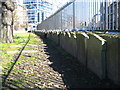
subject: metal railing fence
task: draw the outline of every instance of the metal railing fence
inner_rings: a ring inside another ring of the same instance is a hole
[[[70,30],[68,31],[75,30],[104,30],[109,31],[109,30],[119,31],[120,27],[120,22],[119,24],[120,19],[119,14],[120,16],[120,1],[118,0],[73,0],[73,1],[68,3],[63,7],[44,21],[38,25],[38,29],[41,30]]]

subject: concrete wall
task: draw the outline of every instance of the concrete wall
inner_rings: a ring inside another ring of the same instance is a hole
[[[76,42],[77,46],[77,58],[79,62],[86,66],[87,66],[87,53],[86,55],[87,51],[87,44],[86,40],[90,38],[89,37],[87,34],[83,33],[77,33],[76,36],[77,44]]]
[[[57,32],[56,32],[52,34],[51,33],[51,38],[56,44],[60,44],[59,43],[58,37],[59,39]]]
[[[109,78],[115,82],[116,83],[120,84],[120,38],[110,37],[106,37],[108,36],[104,37],[106,36],[102,37],[105,38],[107,41],[107,49],[106,53],[107,59],[106,57],[107,63],[106,62],[107,66],[107,74],[108,78]]]
[[[119,49],[120,43],[120,38],[116,38],[112,37],[111,38],[107,36],[100,36],[96,34],[92,33],[76,32],[77,33],[69,32],[59,32],[59,34],[56,32],[51,32],[49,33],[48,34],[48,38],[52,40],[62,47],[65,50],[73,56],[78,59],[78,61],[84,65],[97,75],[99,78],[103,79],[107,77],[112,80],[117,84],[120,84],[120,57],[119,52],[120,54],[120,47]],[[39,34],[43,36],[44,35],[44,32],[42,32],[43,34]]]
[[[74,34],[73,33],[65,32],[64,32],[60,34],[60,46],[61,46],[69,53],[73,56],[76,57],[77,55],[77,49],[76,38],[72,36],[74,36]]]
[[[60,46],[65,49],[66,45],[65,45],[67,38],[65,38],[65,33],[62,33],[62,31],[59,37],[60,41]]]
[[[40,31],[35,31],[34,33],[42,38],[45,38],[45,33]]]
[[[93,71],[95,73],[102,79],[105,78],[106,75],[105,70],[106,70],[105,67],[106,67],[105,65],[106,61],[105,60],[106,56],[105,58],[106,46],[106,41],[102,38],[99,36],[95,34],[88,34],[89,38],[90,37],[87,41],[87,67]]]

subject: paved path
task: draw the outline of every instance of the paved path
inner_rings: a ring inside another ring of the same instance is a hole
[[[9,47],[24,47],[24,45],[12,45]],[[37,47],[39,45],[26,45],[26,47]]]
[[[27,33],[27,31],[23,30],[17,30],[19,31],[14,30],[13,33]]]
[[[34,53],[38,52],[38,50],[23,50],[22,53]],[[19,53],[21,51],[17,51],[16,50],[12,51],[7,51],[7,53]],[[12,45],[9,47],[24,47],[24,45]],[[26,47],[38,47],[38,45],[26,45]]]
[[[23,50],[22,53],[34,53],[38,52],[38,50]],[[7,51],[7,53],[19,53],[21,51]]]

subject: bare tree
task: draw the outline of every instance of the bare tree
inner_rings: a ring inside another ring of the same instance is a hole
[[[2,33],[0,33],[1,35],[0,34],[2,42],[11,43],[13,42],[13,12],[15,8],[14,2],[11,1],[11,0],[7,0],[3,2],[2,3],[2,21],[1,19],[2,23],[0,31],[1,30],[0,32]]]

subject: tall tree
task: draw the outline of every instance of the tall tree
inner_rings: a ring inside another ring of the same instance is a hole
[[[13,2],[10,0],[4,0],[6,1],[2,2],[2,23],[0,31],[1,30],[0,32],[2,33],[0,33],[1,35],[0,34],[2,42],[11,43],[13,42],[13,12],[15,8],[14,2]]]

